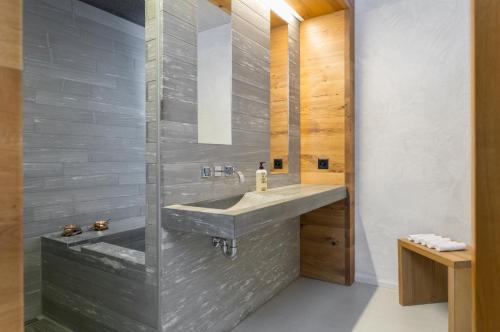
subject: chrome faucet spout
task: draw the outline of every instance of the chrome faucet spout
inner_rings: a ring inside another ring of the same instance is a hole
[[[245,178],[244,174],[240,171],[236,171],[237,176],[238,174],[239,181],[240,183],[244,183],[245,182]]]

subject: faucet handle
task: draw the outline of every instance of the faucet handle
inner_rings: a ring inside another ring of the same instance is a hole
[[[229,165],[225,165],[224,168],[224,172],[225,176],[233,176],[235,172],[235,170],[234,166]]]
[[[207,166],[203,166],[201,170],[202,179],[203,178],[207,178],[212,176],[212,171],[211,167]]]

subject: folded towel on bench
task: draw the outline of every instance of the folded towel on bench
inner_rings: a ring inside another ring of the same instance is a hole
[[[435,248],[436,250],[440,252],[451,251],[456,251],[465,250],[466,248],[466,244],[462,242],[450,241],[449,242],[445,242],[437,244]]]
[[[417,243],[422,243],[426,240],[432,238],[436,236],[435,234],[415,234],[413,235],[409,235],[408,238],[409,240],[414,242]]]
[[[453,241],[449,238],[433,234],[414,234],[407,237],[410,241],[429,247],[427,248],[435,249],[438,251],[452,251],[463,250],[467,248],[465,243]]]

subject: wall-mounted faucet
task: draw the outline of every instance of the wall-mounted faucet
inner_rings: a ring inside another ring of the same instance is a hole
[[[243,173],[235,168],[235,167],[230,165],[226,165],[225,167],[224,165],[224,172],[225,176],[232,176],[237,175],[240,183],[244,183],[245,182],[245,178]]]
[[[245,182],[245,178],[243,173],[241,171],[237,170],[235,166],[230,165],[220,166],[222,165],[217,165],[213,167],[213,171],[211,166],[203,166],[201,171],[202,175],[202,178],[217,177],[226,177],[233,176],[237,175],[238,177],[239,182],[241,183]]]

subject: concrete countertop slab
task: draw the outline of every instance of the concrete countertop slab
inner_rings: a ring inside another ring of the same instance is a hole
[[[249,192],[239,196],[235,196],[220,200],[209,201],[180,205],[171,205],[163,208],[162,219],[163,228],[180,231],[190,232],[229,239],[235,239],[280,221],[296,217],[319,208],[347,198],[347,191],[345,186],[298,184],[271,189],[265,192]]]

